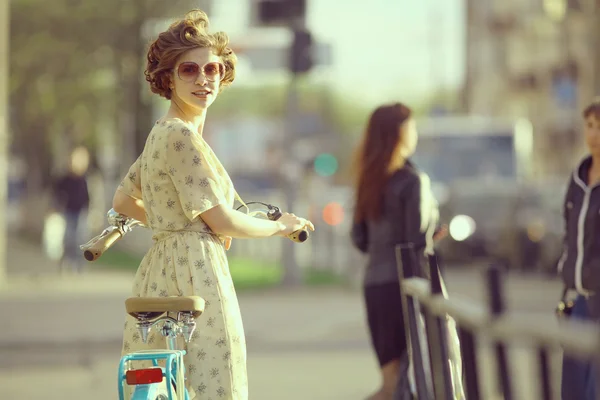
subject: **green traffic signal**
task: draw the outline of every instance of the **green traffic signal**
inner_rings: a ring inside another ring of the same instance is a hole
[[[327,153],[322,153],[315,158],[314,163],[314,168],[316,173],[322,177],[326,177],[331,176],[335,174],[338,168],[338,162],[335,156],[331,154]]]

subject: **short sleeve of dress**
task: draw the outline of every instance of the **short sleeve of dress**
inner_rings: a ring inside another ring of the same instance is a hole
[[[221,204],[226,204],[226,198],[220,184],[221,179],[217,171],[215,163],[202,139],[198,137],[184,124],[176,124],[168,135],[167,154],[167,165],[169,174],[177,192],[183,211],[188,219],[193,220],[204,212]]]
[[[141,173],[140,169],[141,161],[141,154],[137,160],[133,163],[128,172],[119,185],[118,189],[129,196],[138,199],[142,200],[141,183]]]

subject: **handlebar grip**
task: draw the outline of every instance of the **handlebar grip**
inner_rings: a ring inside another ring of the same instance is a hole
[[[288,238],[293,241],[296,242],[300,243],[304,242],[309,238],[309,234],[308,230],[304,229],[300,229],[288,235]]]
[[[115,229],[109,232],[103,237],[86,249],[84,251],[84,256],[86,260],[91,262],[96,260],[117,241],[123,237],[119,229]]]

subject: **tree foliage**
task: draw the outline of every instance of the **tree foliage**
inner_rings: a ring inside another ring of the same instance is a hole
[[[144,25],[153,19],[166,18],[182,14],[193,6],[198,6],[198,1],[130,0],[105,0],[101,2],[81,0],[11,0],[10,58],[10,108],[12,139],[12,150],[24,158],[28,166],[29,188],[35,191],[43,188],[50,178],[54,158],[64,156],[66,149],[75,144],[85,144],[93,148],[105,139],[106,132],[113,133],[117,146],[123,140],[121,136],[134,135],[140,109],[138,105],[143,103],[140,86],[146,41],[142,34]],[[131,132],[121,132],[127,126]]]

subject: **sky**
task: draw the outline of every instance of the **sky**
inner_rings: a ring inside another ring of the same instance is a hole
[[[314,74],[322,74],[336,90],[350,95],[354,92],[364,101],[369,103],[395,100],[415,102],[422,101],[432,94],[438,86],[457,88],[462,84],[464,65],[464,33],[463,0],[308,0],[307,24],[317,42],[330,44],[332,51],[332,65],[316,70]],[[213,28],[227,31],[234,38],[247,35],[252,0],[219,0],[214,2],[210,17]],[[270,29],[268,34],[261,36],[260,42],[280,46],[290,37],[279,29]],[[242,62],[239,75],[242,82],[250,80],[257,76],[256,71],[245,69]]]

